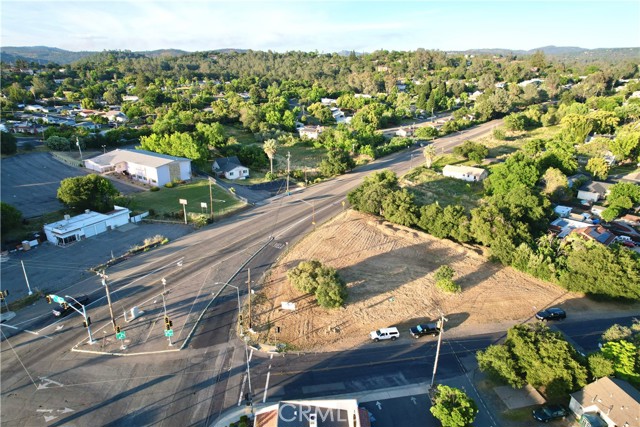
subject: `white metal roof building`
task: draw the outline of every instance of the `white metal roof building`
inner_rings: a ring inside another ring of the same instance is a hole
[[[109,229],[114,229],[129,222],[130,210],[126,208],[118,206],[114,206],[114,211],[104,214],[87,210],[82,214],[72,217],[66,214],[64,219],[44,226],[44,230],[48,241],[57,245],[64,245],[105,232]]]
[[[447,165],[442,170],[443,175],[449,177],[463,180],[471,182],[484,180],[488,175],[488,173],[485,169],[467,166]]]
[[[100,173],[112,172],[112,171],[124,173],[139,181],[146,183],[153,186],[162,186],[167,183],[174,181],[191,180],[191,160],[186,158],[177,157],[141,150],[117,149],[84,161],[84,165],[88,169],[94,170]]]

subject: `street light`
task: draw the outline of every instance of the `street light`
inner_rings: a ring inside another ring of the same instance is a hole
[[[251,381],[250,374],[250,368],[249,359],[248,346],[247,342],[249,337],[244,335],[244,331],[242,326],[242,322],[240,322],[241,315],[241,311],[240,292],[238,287],[228,283],[224,283],[224,287],[229,286],[236,289],[238,306],[238,319],[240,326],[240,334],[243,338],[245,350],[246,362],[246,367],[248,383],[249,391],[249,402],[251,406],[251,411],[253,414],[253,401]],[[221,284],[219,281],[214,284]],[[251,294],[248,294],[248,297],[251,298]]]

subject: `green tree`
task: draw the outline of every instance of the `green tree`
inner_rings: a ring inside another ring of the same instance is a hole
[[[0,215],[1,231],[3,234],[17,227],[21,224],[22,220],[22,213],[18,209],[11,205],[4,202],[0,202],[0,209],[1,207]]]
[[[609,165],[604,158],[599,157],[596,157],[589,159],[585,168],[589,172],[597,179],[604,180],[607,178],[609,171]]]
[[[215,122],[210,124],[200,123],[196,123],[196,134],[198,139],[202,145],[212,148],[220,148],[226,145],[228,138],[224,130],[224,127],[219,123]]]
[[[510,351],[508,346],[504,344],[497,344],[491,345],[484,350],[478,351],[476,355],[478,366],[481,371],[485,372],[495,379],[503,381],[515,388],[522,388],[526,383],[521,372],[516,360]]]
[[[489,194],[507,194],[517,187],[522,186],[533,188],[539,179],[539,173],[534,161],[521,152],[517,152],[506,159],[508,160],[492,168],[490,176],[485,182],[485,187]]]
[[[321,123],[326,124],[330,123],[335,122],[335,120],[329,107],[321,103],[317,102],[317,103],[312,104],[308,107],[307,111],[313,116],[318,119]]]
[[[308,261],[303,261],[298,264],[299,265],[286,273],[293,286],[301,292],[308,293],[314,293],[318,286],[317,279],[323,267],[321,262],[317,260],[312,260]]]
[[[355,167],[355,163],[347,151],[337,149],[339,150],[333,150],[328,152],[326,157],[322,160],[319,166],[320,172],[325,176],[332,176],[344,174]]]
[[[382,203],[382,210],[384,218],[393,223],[409,227],[415,225],[418,221],[418,208],[415,204],[414,197],[406,188],[389,193],[384,199]]]
[[[430,140],[437,137],[439,135],[439,131],[434,127],[428,126],[422,126],[424,127],[420,127],[415,130],[415,137],[419,139]]]
[[[597,379],[609,376],[614,374],[614,369],[612,361],[606,358],[603,354],[599,353],[595,353],[588,356],[588,361],[589,369],[592,375],[593,379]]]
[[[91,174],[86,176],[67,178],[61,181],[60,186],[57,191],[57,198],[68,207],[78,212],[88,209],[103,213],[113,210],[114,205],[113,200],[119,193],[110,180],[101,176],[95,174]]]
[[[269,159],[270,163],[270,171],[273,175],[273,159],[277,151],[277,141],[274,139],[268,139],[264,142],[263,149],[265,153]]]
[[[349,202],[356,210],[375,215],[382,215],[383,203],[387,196],[399,188],[398,183],[398,179],[395,173],[389,170],[385,170],[373,174],[366,177],[361,185],[347,194],[347,198]]]
[[[563,127],[563,131],[567,137],[569,141],[575,144],[583,144],[593,128],[593,122],[589,117],[579,114],[568,114],[562,118],[561,123]]]
[[[602,353],[604,357],[612,362],[614,370],[617,376],[635,383],[640,383],[640,371],[637,369],[639,353],[639,348],[632,343],[625,340],[615,341],[606,342],[602,347]]]
[[[568,179],[561,170],[551,167],[547,169],[542,178],[545,185],[543,193],[548,195],[551,199],[551,200],[558,201],[568,200],[570,196],[570,190],[568,186]]]
[[[474,401],[465,394],[462,390],[444,385],[439,384],[436,389],[434,402],[430,409],[431,414],[440,421],[443,427],[463,427],[470,426],[473,422],[478,412],[478,408]]]
[[[17,141],[14,135],[7,132],[0,132],[0,154],[6,155],[15,154],[17,151]]]
[[[482,144],[473,141],[467,140],[461,145],[455,147],[453,151],[455,155],[463,157],[472,161],[477,164],[481,163],[484,158],[488,155],[488,148]]]
[[[319,260],[301,261],[298,266],[288,272],[287,275],[293,286],[300,291],[306,293],[314,293],[320,306],[326,308],[334,308],[339,307],[343,304],[347,297],[347,291],[344,283],[334,268],[325,266]]]
[[[610,149],[614,155],[620,159],[627,159],[629,158],[640,149],[640,131],[630,127],[623,127],[618,132],[614,140],[609,143]]]
[[[431,168],[433,161],[436,157],[437,154],[434,146],[430,144],[426,146],[423,150],[423,155],[425,159],[425,165],[427,168]]]

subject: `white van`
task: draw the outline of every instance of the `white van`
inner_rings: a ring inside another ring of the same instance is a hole
[[[370,337],[373,341],[377,342],[381,340],[386,340],[391,339],[389,340],[395,341],[399,336],[399,330],[395,327],[391,327],[389,328],[385,328],[370,332]]]

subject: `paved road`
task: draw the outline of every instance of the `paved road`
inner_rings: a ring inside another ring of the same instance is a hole
[[[218,308],[225,315],[209,317],[196,332],[190,348],[184,352],[153,356],[117,358],[69,353],[69,349],[87,334],[76,319],[43,326],[39,335],[22,333],[2,342],[2,413],[0,417],[3,426],[36,425],[207,425],[225,409],[238,404],[238,399],[248,387],[244,368],[245,348],[242,342],[231,338],[234,334],[229,327],[215,327],[216,323],[231,324],[228,320],[232,309]],[[108,271],[115,291],[126,286],[129,290],[120,304],[125,308],[158,294],[158,283],[165,273],[171,273],[167,279],[176,287],[187,281],[206,287],[229,280],[240,289],[245,287],[246,273],[241,267],[260,245],[272,241],[247,267],[252,269],[252,277],[259,277],[285,250],[312,229],[313,218],[319,224],[343,210],[344,195],[373,170],[388,168],[400,173],[408,171],[410,153],[404,152],[381,159],[342,177],[272,201],[264,206],[257,206],[233,218],[222,221],[197,233],[185,236],[158,250],[138,256]],[[100,302],[91,308],[96,330],[104,329],[109,317],[106,307]],[[466,139],[465,134],[439,139],[435,144],[445,149]],[[185,259],[181,270],[159,271],[160,266],[175,263],[175,259]],[[78,285],[99,290],[100,284],[95,276]],[[236,290],[230,287],[220,297],[229,305]],[[26,311],[45,313],[49,308],[40,303]],[[323,384],[324,376],[316,375],[311,378],[312,383]],[[375,387],[375,379],[361,386]],[[486,131],[494,124],[490,123],[482,126]],[[176,308],[181,310],[180,301],[174,301]]]

